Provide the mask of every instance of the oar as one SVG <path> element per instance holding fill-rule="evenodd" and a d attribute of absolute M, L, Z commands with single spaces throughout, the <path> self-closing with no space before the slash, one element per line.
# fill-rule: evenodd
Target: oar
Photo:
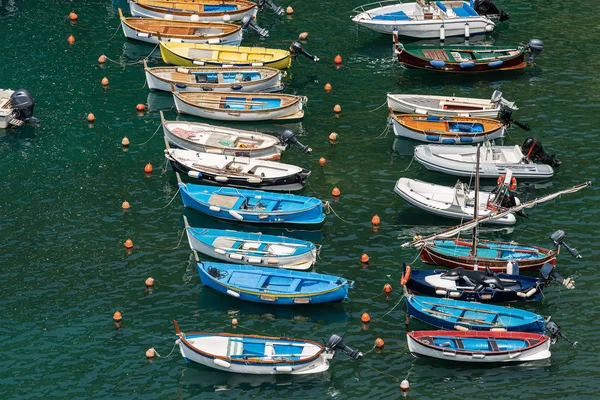
<path fill-rule="evenodd" d="M 431 314 L 438 315 L 447 316 L 462 320 L 462 321 L 467 322 L 472 322 L 484 325 L 493 325 L 495 324 L 489 322 L 477 319 L 470 318 L 458 316 L 455 316 L 451 314 L 438 311 L 431 310 L 425 309 L 420 310 Z"/>
<path fill-rule="evenodd" d="M 423 304 L 431 305 L 434 306 L 443 307 L 461 310 L 464 311 L 471 311 L 471 309 L 464 308 L 464 307 L 441 304 L 423 301 Z M 496 315 L 499 316 L 500 314 L 499 313 L 490 311 L 482 310 L 477 309 L 477 312 Z"/>

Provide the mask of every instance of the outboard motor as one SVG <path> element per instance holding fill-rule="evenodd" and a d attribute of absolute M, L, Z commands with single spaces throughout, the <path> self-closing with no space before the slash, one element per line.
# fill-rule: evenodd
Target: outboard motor
<path fill-rule="evenodd" d="M 291 130 L 287 129 L 280 135 L 280 140 L 282 144 L 291 144 L 297 147 L 306 154 L 311 154 L 312 150 L 312 149 L 307 146 L 304 145 L 298 141 L 295 135 Z"/>
<path fill-rule="evenodd" d="M 528 45 L 530 55 L 527 60 L 528 63 L 533 63 L 535 59 L 543 50 L 543 43 L 541 40 L 537 39 L 531 39 Z"/>
<path fill-rule="evenodd" d="M 349 347 L 344 344 L 343 337 L 337 334 L 332 334 L 326 343 L 326 347 L 334 351 L 340 351 L 348 355 L 348 356 L 357 360 L 362 357 L 362 353 Z"/>
<path fill-rule="evenodd" d="M 562 333 L 561 328 L 558 324 L 552 321 L 551 322 L 549 318 L 546 322 L 546 329 L 548 334 L 551 338 L 552 343 L 554 344 L 557 340 L 559 336 L 568 342 L 574 347 L 577 347 L 578 343 L 579 342 L 574 342 L 570 340 Z"/>
<path fill-rule="evenodd" d="M 552 281 L 556 281 L 566 288 L 569 289 L 575 289 L 575 284 L 574 280 L 570 277 L 566 278 L 562 277 L 556 270 L 555 265 L 549 263 L 545 263 L 540 270 L 540 274 L 543 280 L 548 283 Z"/>
<path fill-rule="evenodd" d="M 302 45 L 299 41 L 296 41 L 292 42 L 289 48 L 290 53 L 293 58 L 296 58 L 298 54 L 301 54 L 315 62 L 319 61 L 319 59 L 317 56 L 313 56 L 304 50 Z"/>
<path fill-rule="evenodd" d="M 576 249 L 571 247 L 563 241 L 566 236 L 566 232 L 563 230 L 558 230 L 549 237 L 557 248 L 557 253 L 559 253 L 561 246 L 564 246 L 571 255 L 576 258 L 580 259 L 582 257 Z"/>
<path fill-rule="evenodd" d="M 246 31 L 249 27 L 256 31 L 262 37 L 268 37 L 269 35 L 269 31 L 260 27 L 257 25 L 255 20 L 251 16 L 247 15 L 245 16 L 244 16 L 241 22 L 242 28 Z"/>
<path fill-rule="evenodd" d="M 264 7 L 265 6 L 270 9 L 275 13 L 280 16 L 284 14 L 284 10 L 280 7 L 275 4 L 270 0 L 258 0 L 257 4 L 258 6 L 259 11 L 262 11 Z"/>
<path fill-rule="evenodd" d="M 480 15 L 485 16 L 491 19 L 496 19 L 501 22 L 509 19 L 508 13 L 503 10 L 499 10 L 492 2 L 491 0 L 475 0 L 473 5 L 473 9 Z"/>
<path fill-rule="evenodd" d="M 33 111 L 35 106 L 35 102 L 33 98 L 29 92 L 25 89 L 16 90 L 11 96 L 10 99 L 14 113 L 15 118 L 27 123 L 38 124 L 40 120 L 33 116 Z"/>
<path fill-rule="evenodd" d="M 513 123 L 522 129 L 527 130 L 525 131 L 530 131 L 531 129 L 528 124 L 525 124 L 518 121 L 512 118 L 512 114 L 513 110 L 510 108 L 504 108 L 500 111 L 499 118 L 502 122 L 503 122 L 508 125 L 511 123 Z"/>
<path fill-rule="evenodd" d="M 524 141 L 521 147 L 523 154 L 525 154 L 525 158 L 534 161 L 539 161 L 552 167 L 558 167 L 561 163 L 559 159 L 554 155 L 550 155 L 544 151 L 542 144 L 537 139 L 532 137 L 527 137 Z"/>

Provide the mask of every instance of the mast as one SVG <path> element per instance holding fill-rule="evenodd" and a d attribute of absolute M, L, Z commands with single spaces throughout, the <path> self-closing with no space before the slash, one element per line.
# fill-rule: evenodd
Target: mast
<path fill-rule="evenodd" d="M 480 146 L 481 145 L 477 144 L 476 157 L 476 165 L 475 184 L 475 188 L 474 209 L 473 220 L 477 220 L 478 216 L 478 210 L 479 202 L 478 204 L 479 190 L 479 176 L 480 154 Z M 472 235 L 472 245 L 470 253 L 471 256 L 477 256 L 477 232 L 478 224 L 475 224 L 473 228 Z"/>

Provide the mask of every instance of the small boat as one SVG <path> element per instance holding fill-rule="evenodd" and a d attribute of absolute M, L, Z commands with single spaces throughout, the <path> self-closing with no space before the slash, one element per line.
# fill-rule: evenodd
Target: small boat
<path fill-rule="evenodd" d="M 304 117 L 303 105 L 309 100 L 303 96 L 268 93 L 230 93 L 208 92 L 172 92 L 177 112 L 209 119 L 231 121 L 256 121 L 279 120 L 298 120 Z"/>
<path fill-rule="evenodd" d="M 405 298 L 408 313 L 411 317 L 441 329 L 463 331 L 469 330 L 488 331 L 515 331 L 541 333 L 545 333 L 545 318 L 535 313 L 515 308 L 511 308 L 490 304 L 474 302 L 468 302 L 451 299 L 422 296 L 407 294 Z"/>
<path fill-rule="evenodd" d="M 272 68 L 262 67 L 239 68 L 197 67 L 186 68 L 165 66 L 157 67 L 148 67 L 144 59 L 144 69 L 149 90 L 187 92 L 217 91 L 224 92 L 274 92 L 284 90 L 281 71 Z"/>
<path fill-rule="evenodd" d="M 391 112 L 390 117 L 396 137 L 403 137 L 425 142 L 432 142 L 444 144 L 465 144 L 480 143 L 485 141 L 498 139 L 504 137 L 505 127 L 505 122 L 492 119 L 482 118 L 423 115 L 414 114 L 396 115 Z"/>
<path fill-rule="evenodd" d="M 427 39 L 457 36 L 464 36 L 468 38 L 472 35 L 488 33 L 494 31 L 495 23 L 485 15 L 480 15 L 473 7 L 472 2 L 464 1 L 421 1 L 406 3 L 396 0 L 388 0 L 368 4 L 358 7 L 352 10 L 357 14 L 351 19 L 358 24 L 379 33 L 392 35 L 395 29 L 402 36 Z"/>
<path fill-rule="evenodd" d="M 503 109 L 518 110 L 514 103 L 506 100 L 502 97 L 502 93 L 498 91 L 494 91 L 490 99 L 470 98 L 450 96 L 421 95 L 413 94 L 387 94 L 387 101 L 388 107 L 394 112 L 409 114 L 414 114 L 465 117 L 488 118 L 496 119 L 500 117 L 500 114 Z"/>
<path fill-rule="evenodd" d="M 317 198 L 279 193 L 274 193 L 252 190 L 247 190 L 225 187 L 218 187 L 183 183 L 177 174 L 181 197 L 185 206 L 214 217 L 228 220 L 267 224 L 293 224 L 304 225 L 321 224 L 325 218 L 322 202 Z"/>
<path fill-rule="evenodd" d="M 269 268 L 254 266 L 198 261 L 197 265 L 201 280 L 204 285 L 224 294 L 241 300 L 268 304 L 287 305 L 297 305 L 316 304 L 330 302 L 339 302 L 347 299 L 349 289 L 353 288 L 354 282 L 340 277 L 310 272 Z"/>
<path fill-rule="evenodd" d="M 329 369 L 329 360 L 333 359 L 337 351 L 341 351 L 357 361 L 363 354 L 345 345 L 342 335 L 333 334 L 324 345 L 315 341 L 294 338 L 209 332 L 197 332 L 181 333 L 177 321 L 173 321 L 177 338 L 176 343 L 179 347 L 181 354 L 186 361 L 203 365 L 215 369 L 234 373 L 266 375 L 295 375 L 320 373 Z"/>
<path fill-rule="evenodd" d="M 192 250 L 217 259 L 232 263 L 298 270 L 307 270 L 315 264 L 319 248 L 310 242 L 282 236 L 266 235 L 259 233 L 248 233 L 238 231 L 190 227 L 184 215 L 184 221 L 189 244 Z"/>
<path fill-rule="evenodd" d="M 142 17 L 166 20 L 193 21 L 228 22 L 241 21 L 244 16 L 255 17 L 257 12 L 256 4 L 247 0 L 185 0 L 181 1 L 165 0 L 128 0 L 131 14 L 135 17 Z"/>
<path fill-rule="evenodd" d="M 481 363 L 508 362 L 524 362 L 548 359 L 551 355 L 550 349 L 551 337 L 543 334 L 526 332 L 478 331 L 413 331 L 407 333 L 407 341 L 410 352 L 414 355 L 424 356 L 453 361 Z"/>
<path fill-rule="evenodd" d="M 165 63 L 181 66 L 203 66 L 226 67 L 268 67 L 278 69 L 286 69 L 290 67 L 292 58 L 298 54 L 302 54 L 316 62 L 318 57 L 312 56 L 306 52 L 298 41 L 294 41 L 288 50 L 272 49 L 259 47 L 229 46 L 206 44 L 193 44 L 189 43 L 161 42 L 159 44 L 161 55 Z"/>
<path fill-rule="evenodd" d="M 414 152 L 415 160 L 428 169 L 456 176 L 471 177 L 475 172 L 477 154 L 480 154 L 480 162 L 479 173 L 481 178 L 487 178 L 496 179 L 510 169 L 514 177 L 518 179 L 524 178 L 529 179 L 544 179 L 552 177 L 554 173 L 553 167 L 560 165 L 560 161 L 553 155 L 549 155 L 544 151 L 541 143 L 536 139 L 528 137 L 521 146 L 495 146 L 487 142 L 478 149 L 474 146 L 460 146 L 420 145 L 415 147 Z"/>
<path fill-rule="evenodd" d="M 543 49 L 542 40 L 532 39 L 527 46 L 434 46 L 430 45 L 414 46 L 405 46 L 398 42 L 397 34 L 394 34 L 395 52 L 400 63 L 407 67 L 441 72 L 470 73 L 517 70 L 525 68 L 528 64 L 532 64 L 535 58 Z M 526 53 L 530 53 L 526 62 L 525 59 Z"/>
<path fill-rule="evenodd" d="M 35 101 L 29 92 L 25 89 L 21 89 L 14 91 L 10 89 L 0 89 L 0 129 L 6 129 L 15 126 L 21 126 L 25 123 L 38 124 L 39 120 L 33 116 L 33 112 L 35 105 Z"/>
<path fill-rule="evenodd" d="M 245 157 L 263 160 L 275 161 L 280 159 L 282 151 L 288 146 L 277 137 L 253 131 L 248 131 L 206 124 L 183 121 L 166 121 L 161 110 L 161 118 L 165 139 L 171 144 L 183 149 L 204 153 L 216 154 L 234 157 Z"/>
<path fill-rule="evenodd" d="M 202 153 L 189 150 L 170 148 L 167 142 L 167 151 L 165 155 L 170 162 L 174 171 L 179 171 L 193 178 L 212 184 L 251 189 L 262 189 L 276 191 L 294 191 L 301 190 L 306 183 L 306 179 L 310 176 L 311 171 L 293 165 L 244 157 L 229 156 L 209 153 Z"/>
<path fill-rule="evenodd" d="M 153 44 L 158 44 L 159 40 L 164 41 L 172 41 L 184 43 L 200 43 L 217 44 L 237 46 L 241 44 L 243 33 L 241 26 L 219 22 L 197 22 L 138 17 L 124 17 L 120 7 L 118 10 L 123 31 L 126 38 L 145 42 Z"/>
<path fill-rule="evenodd" d="M 474 216 L 474 210 L 475 192 L 469 188 L 467 184 L 458 181 L 454 187 L 443 186 L 407 178 L 400 178 L 395 185 L 394 192 L 408 203 L 413 206 L 436 215 L 463 220 L 472 220 Z M 520 203 L 503 184 L 504 180 L 501 179 L 499 187 L 495 192 L 479 192 L 478 203 L 478 215 L 482 216 L 497 212 L 498 208 L 507 208 Z M 503 218 L 493 219 L 489 223 L 500 225 L 512 225 L 516 223 L 516 218 L 514 214 L 507 214 Z"/>

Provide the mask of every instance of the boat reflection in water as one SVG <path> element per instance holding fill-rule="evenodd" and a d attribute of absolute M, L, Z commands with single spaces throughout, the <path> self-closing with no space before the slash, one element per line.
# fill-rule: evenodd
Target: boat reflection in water
<path fill-rule="evenodd" d="M 161 55 L 159 49 L 155 46 L 151 44 L 141 42 L 129 41 L 125 41 L 123 44 L 123 52 L 121 61 L 125 62 L 130 63 L 134 61 L 140 61 L 145 58 L 148 59 L 150 65 L 153 62 L 162 62 Z"/>

